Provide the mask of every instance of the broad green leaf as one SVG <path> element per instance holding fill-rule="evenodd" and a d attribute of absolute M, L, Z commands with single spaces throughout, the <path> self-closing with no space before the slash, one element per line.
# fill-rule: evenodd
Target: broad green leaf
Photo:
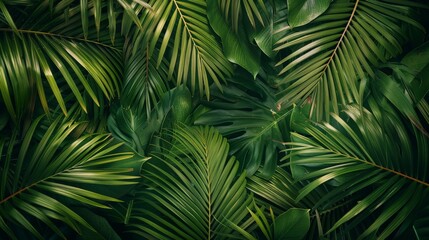
<path fill-rule="evenodd" d="M 272 225 L 274 234 L 274 239 L 303 239 L 306 235 L 309 229 L 310 225 L 310 221 L 309 210 L 307 209 L 292 208 L 277 217 Z"/>
<path fill-rule="evenodd" d="M 205 104 L 212 109 L 200 116 L 195 122 L 196 124 L 209 125 L 215 126 L 228 140 L 231 145 L 231 154 L 236 156 L 241 163 L 241 168 L 246 170 L 248 176 L 253 175 L 260 167 L 261 174 L 268 179 L 274 172 L 277 165 L 277 158 L 280 147 L 279 142 L 283 141 L 283 134 L 286 125 L 285 120 L 291 112 L 286 109 L 282 110 L 277 110 L 275 104 L 275 99 L 270 89 L 263 85 L 258 78 L 255 82 L 251 79 L 247 79 L 239 75 L 234 79 L 228 80 L 235 85 L 231 85 L 223 93 L 213 90 L 213 94 L 216 98 L 212 101 Z"/>
<path fill-rule="evenodd" d="M 416 48 L 407 54 L 401 61 L 401 63 L 409 67 L 412 73 L 415 77 L 410 84 L 411 89 L 417 102 L 418 102 L 428 93 L 429 89 L 429 81 L 425 80 L 429 77 L 429 41 Z"/>
<path fill-rule="evenodd" d="M 252 74 L 255 79 L 260 70 L 260 60 L 259 51 L 254 49 L 248 42 L 244 33 L 241 29 L 236 34 L 231 30 L 221 14 L 221 11 L 219 7 L 218 2 L 214 0 L 207 1 L 207 16 L 209 20 L 210 25 L 214 30 L 218 36 L 220 36 L 222 40 L 222 44 L 225 56 L 230 62 L 238 64 Z"/>
<path fill-rule="evenodd" d="M 119 104 L 114 105 L 108 120 L 108 128 L 115 138 L 123 141 L 139 154 L 144 155 L 155 134 L 160 134 L 162 127 L 173 127 L 173 125 L 179 122 L 185 123 L 186 119 L 191 111 L 192 100 L 188 88 L 182 85 L 169 91 L 164 94 L 156 106 L 152 110 L 148 116 L 143 109 L 127 108 Z"/>
<path fill-rule="evenodd" d="M 301 26 L 305 25 L 309 23 L 325 12 L 328 8 L 330 6 L 331 0 L 287 0 L 289 13 L 288 16 L 288 20 L 289 24 L 292 28 Z"/>

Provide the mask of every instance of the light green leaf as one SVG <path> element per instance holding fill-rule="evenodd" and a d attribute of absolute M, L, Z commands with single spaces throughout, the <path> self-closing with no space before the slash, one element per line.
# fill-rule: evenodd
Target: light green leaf
<path fill-rule="evenodd" d="M 292 28 L 302 26 L 310 22 L 315 19 L 326 11 L 330 5 L 331 0 L 287 0 L 289 13 L 288 20 L 289 24 Z"/>
<path fill-rule="evenodd" d="M 9 139 L 5 143 L 8 149 L 4 152 L 4 141 L 0 142 L 0 156 L 7 156 L 1 160 L 9 166 L 0 172 L 0 181 L 7 180 L 11 183 L 7 188 L 2 188 L 0 203 L 1 224 L 0 229 L 0 235 L 6 233 L 12 237 L 7 229 L 26 229 L 36 236 L 41 236 L 35 227 L 46 226 L 61 236 L 60 222 L 67 225 L 76 232 L 82 227 L 94 230 L 88 222 L 74 210 L 72 206 L 83 205 L 101 208 L 109 208 L 106 203 L 121 201 L 116 198 L 125 194 L 124 190 L 130 191 L 131 187 L 125 185 L 133 185 L 139 177 L 139 172 L 142 159 L 132 158 L 132 152 L 120 150 L 120 144 L 112 144 L 112 140 L 107 134 L 87 134 L 83 131 L 75 131 L 80 127 L 84 127 L 84 123 L 66 119 L 61 115 L 52 122 L 42 116 L 36 119 L 23 137 L 23 140 Z"/>

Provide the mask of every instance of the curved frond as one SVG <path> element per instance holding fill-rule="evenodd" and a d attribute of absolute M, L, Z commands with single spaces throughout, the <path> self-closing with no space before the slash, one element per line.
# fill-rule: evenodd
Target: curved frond
<path fill-rule="evenodd" d="M 76 122 L 59 117 L 46 127 L 43 123 L 44 117 L 39 117 L 32 124 L 22 140 L 17 139 L 17 133 L 9 139 L 0 141 L 0 235 L 5 234 L 14 239 L 16 235 L 14 229 L 24 229 L 39 239 L 43 238 L 37 226 L 44 225 L 63 238 L 65 237 L 59 228 L 57 220 L 64 223 L 78 233 L 82 227 L 93 229 L 89 223 L 73 210 L 73 206 L 86 206 L 109 209 L 108 202 L 119 202 L 118 198 L 123 190 L 123 186 L 135 184 L 139 176 L 141 160 L 133 159 L 133 153 L 119 150 L 120 144 L 112 142 L 112 138 L 105 134 L 82 134 L 82 123 Z M 122 190 L 117 192 L 119 185 Z"/>
<path fill-rule="evenodd" d="M 146 10 L 141 18 L 143 23 L 141 28 L 136 35 L 134 43 L 135 49 L 148 45 L 150 56 L 155 52 L 155 48 L 159 49 L 159 53 L 156 60 L 158 67 L 165 58 L 169 60 L 169 66 L 168 75 L 169 79 L 174 78 L 179 86 L 182 82 L 190 84 L 192 92 L 197 88 L 202 96 L 204 92 L 209 97 L 209 87 L 211 79 L 219 87 L 226 76 L 230 75 L 232 71 L 231 65 L 224 56 L 220 45 L 216 40 L 208 24 L 206 9 L 206 1 L 200 0 L 191 2 L 178 0 L 163 0 L 161 1 L 151 1 L 148 3 L 152 6 L 152 10 Z"/>
<path fill-rule="evenodd" d="M 425 31 L 423 27 L 409 16 L 410 8 L 398 3 L 387 1 L 372 1 L 358 0 L 353 2 L 347 2 L 341 1 L 332 3 L 327 11 L 308 25 L 296 28 L 285 27 L 279 30 L 280 39 L 277 43 L 275 50 L 284 51 L 292 51 L 276 64 L 283 67 L 279 74 L 283 76 L 277 83 L 285 89 L 281 93 L 280 103 L 290 106 L 295 103 L 300 103 L 310 96 L 316 120 L 328 119 L 331 111 L 339 113 L 338 105 L 357 101 L 358 97 L 356 86 L 357 80 L 374 75 L 373 67 L 401 53 L 406 34 L 401 26 L 405 25 Z"/>
<path fill-rule="evenodd" d="M 315 204 L 322 206 L 339 202 L 356 193 L 361 196 L 354 206 L 343 215 L 333 226 L 330 231 L 344 225 L 352 229 L 358 224 L 365 223 L 367 227 L 360 232 L 362 237 L 376 236 L 383 239 L 395 234 L 400 235 L 412 225 L 414 220 L 413 213 L 421 209 L 424 203 L 428 201 L 429 185 L 429 165 L 428 138 L 410 124 L 406 124 L 396 112 L 389 108 L 377 106 L 374 101 L 370 101 L 371 111 L 354 105 L 346 107 L 345 112 L 348 122 L 333 114 L 336 123 L 320 125 L 304 125 L 304 131 L 309 134 L 312 138 L 296 133 L 292 133 L 292 142 L 287 144 L 291 147 L 289 157 L 294 178 L 301 181 L 309 181 L 297 197 L 298 201 L 306 196 L 316 189 L 326 187 L 330 190 Z"/>
<path fill-rule="evenodd" d="M 235 155 L 240 162 L 242 169 L 246 169 L 248 176 L 253 175 L 261 166 L 261 174 L 268 178 L 274 173 L 277 164 L 280 142 L 284 141 L 285 124 L 285 118 L 289 115 L 290 111 L 278 110 L 277 111 L 272 91 L 268 88 L 259 80 L 247 80 L 238 75 L 235 79 L 228 80 L 232 83 L 223 93 L 212 90 L 213 94 L 216 98 L 212 101 L 205 104 L 212 108 L 197 119 L 194 123 L 215 126 L 223 136 L 227 137 L 231 147 L 231 155 Z"/>
<path fill-rule="evenodd" d="M 246 208 L 252 203 L 251 195 L 247 194 L 245 173 L 238 173 L 238 163 L 233 157 L 228 159 L 228 142 L 214 128 L 206 127 L 186 127 L 177 129 L 173 134 L 171 150 L 154 153 L 151 159 L 144 164 L 142 174 L 144 176 L 146 188 L 138 193 L 132 217 L 133 232 L 144 237 L 163 239 L 169 238 L 188 239 L 223 239 L 233 236 L 233 230 L 229 228 L 227 222 L 238 224 L 248 215 Z"/>
<path fill-rule="evenodd" d="M 119 95 L 119 90 L 122 67 L 121 51 L 108 44 L 109 40 L 108 34 L 99 35 L 93 30 L 85 40 L 80 24 L 71 24 L 80 19 L 79 8 L 60 4 L 54 6 L 51 14 L 46 14 L 49 10 L 49 4 L 46 2 L 34 8 L 31 15 L 25 15 L 25 13 L 15 12 L 15 18 L 19 19 L 15 33 L 9 28 L 0 28 L 2 33 L 0 53 L 1 57 L 0 76 L 0 92 L 6 107 L 13 120 L 17 123 L 29 106 L 35 105 L 34 95 L 38 95 L 42 108 L 48 114 L 52 106 L 48 105 L 48 96 L 53 95 L 62 111 L 67 115 L 68 104 L 65 95 L 70 91 L 72 96 L 80 105 L 85 112 L 87 107 L 83 92 L 87 93 L 89 97 L 96 105 L 100 106 L 101 99 L 97 92 L 101 91 L 105 98 L 110 99 Z M 96 37 L 105 39 L 100 41 Z M 32 103 L 28 104 L 31 98 Z"/>
<path fill-rule="evenodd" d="M 272 177 L 268 180 L 256 174 L 250 177 L 248 180 L 247 188 L 254 193 L 255 198 L 258 204 L 266 207 L 270 207 L 278 214 L 285 211 L 290 208 L 299 208 L 310 207 L 315 203 L 305 199 L 300 202 L 296 202 L 295 200 L 299 193 L 299 191 L 302 186 L 294 182 L 295 181 L 292 177 L 290 173 L 279 167 L 277 167 L 275 172 Z"/>

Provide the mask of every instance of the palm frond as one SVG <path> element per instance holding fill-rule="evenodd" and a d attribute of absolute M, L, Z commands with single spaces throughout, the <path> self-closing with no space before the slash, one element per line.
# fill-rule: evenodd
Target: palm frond
<path fill-rule="evenodd" d="M 253 175 L 261 166 L 261 174 L 268 178 L 274 173 L 277 164 L 280 142 L 284 141 L 285 121 L 290 112 L 285 110 L 277 110 L 274 97 L 272 91 L 259 80 L 253 81 L 252 79 L 248 80 L 241 76 L 236 76 L 235 79 L 228 80 L 232 84 L 222 93 L 212 89 L 213 94 L 216 98 L 212 101 L 205 104 L 213 109 L 200 116 L 195 122 L 196 124 L 209 125 L 215 126 L 223 136 L 227 137 L 231 147 L 231 155 L 235 155 L 241 163 L 241 168 L 246 170 L 248 176 Z"/>
<path fill-rule="evenodd" d="M 268 11 L 266 6 L 263 0 L 239 0 L 235 1 L 225 0 L 218 1 L 220 9 L 223 14 L 226 21 L 228 25 L 232 27 L 233 31 L 237 32 L 239 28 L 239 24 L 242 24 L 242 17 L 245 16 L 249 23 L 255 28 L 257 23 L 264 25 L 266 21 L 268 15 Z"/>
<path fill-rule="evenodd" d="M 370 1 L 359 0 L 352 2 L 333 2 L 327 11 L 308 25 L 296 28 L 285 27 L 279 30 L 281 39 L 277 42 L 275 50 L 284 51 L 287 55 L 276 64 L 283 67 L 279 74 L 283 76 L 277 83 L 285 90 L 280 91 L 281 98 L 279 102 L 289 106 L 295 103 L 300 103 L 310 96 L 313 104 L 314 115 L 317 120 L 328 119 L 331 111 L 339 113 L 338 105 L 354 102 L 358 99 L 358 94 L 355 86 L 358 79 L 362 79 L 368 76 L 374 76 L 373 67 L 401 53 L 403 44 L 406 36 L 402 28 L 403 24 L 425 31 L 423 27 L 409 15 L 409 8 L 399 3 L 387 1 Z"/>
<path fill-rule="evenodd" d="M 423 202 L 427 201 L 429 186 L 428 161 L 429 157 L 427 152 L 428 140 L 423 134 L 402 120 L 396 111 L 386 106 L 381 107 L 370 100 L 371 112 L 364 108 L 353 105 L 347 106 L 344 111 L 349 123 L 333 113 L 335 123 L 319 125 L 305 124 L 303 128 L 312 138 L 296 133 L 292 133 L 291 151 L 288 156 L 294 178 L 301 181 L 309 180 L 308 184 L 300 190 L 297 200 L 302 199 L 316 189 L 322 187 L 330 189 L 328 193 L 319 200 L 316 206 L 326 206 L 343 200 L 358 193 L 359 199 L 352 208 L 339 219 L 328 232 L 332 231 L 341 226 L 351 229 L 358 224 L 364 223 L 367 227 L 360 232 L 362 237 L 376 236 L 383 239 L 396 234 L 400 235 L 413 224 L 412 213 L 422 207 Z"/>
<path fill-rule="evenodd" d="M 165 152 L 153 153 L 152 159 L 146 162 L 143 166 L 144 183 L 147 188 L 138 193 L 131 219 L 134 233 L 144 237 L 163 239 L 167 238 L 188 239 L 223 239 L 233 236 L 233 231 L 227 224 L 227 220 L 239 225 L 247 214 L 246 207 L 251 204 L 252 199 L 246 190 L 246 181 L 245 174 L 238 171 L 238 163 L 233 157 L 228 159 L 228 142 L 214 128 L 206 127 L 184 127 L 176 130 L 173 135 L 171 150 Z"/>
<path fill-rule="evenodd" d="M 139 51 L 127 58 L 125 73 L 125 77 L 124 84 L 121 95 L 121 105 L 126 108 L 131 108 L 136 111 L 137 114 L 143 114 L 138 111 L 143 111 L 148 116 L 157 103 L 168 89 L 170 89 L 167 75 L 168 73 L 168 64 L 164 60 L 157 68 L 155 58 L 149 58 L 149 51 L 146 47 L 143 52 Z"/>
<path fill-rule="evenodd" d="M 164 58 L 168 59 L 169 64 L 168 75 L 169 79 L 174 78 L 179 86 L 182 82 L 189 84 L 193 93 L 197 88 L 202 96 L 204 92 L 209 97 L 209 87 L 211 80 L 219 87 L 221 87 L 221 83 L 225 77 L 231 74 L 232 70 L 231 65 L 224 56 L 220 45 L 216 40 L 208 24 L 206 9 L 206 2 L 201 0 L 191 2 L 177 0 L 171 1 L 164 0 L 160 1 L 151 1 L 148 3 L 152 6 L 152 10 L 145 10 L 142 15 L 141 19 L 144 23 L 135 36 L 134 41 L 134 53 L 139 48 L 148 46 L 150 58 L 155 51 L 155 48 L 160 50 L 156 60 L 158 67 L 164 60 Z"/>
<path fill-rule="evenodd" d="M 94 103 L 99 106 L 101 100 L 96 93 L 99 89 L 108 100 L 119 95 L 122 59 L 120 50 L 115 48 L 100 41 L 84 39 L 81 27 L 70 23 L 80 19 L 79 9 L 68 7 L 63 4 L 55 5 L 52 14 L 40 14 L 50 10 L 47 2 L 36 7 L 31 15 L 21 14 L 24 20 L 20 20 L 17 25 L 19 35 L 12 32 L 10 28 L 1 28 L 4 37 L 0 40 L 2 46 L 0 50 L 1 59 L 0 74 L 1 87 L 0 91 L 7 110 L 15 123 L 19 122 L 27 107 L 36 103 L 28 104 L 30 98 L 35 101 L 31 96 L 37 94 L 44 111 L 49 114 L 50 110 L 48 95 L 54 95 L 57 103 L 66 115 L 68 106 L 64 96 L 65 91 L 70 91 L 85 112 L 87 107 L 82 92 L 87 93 Z M 64 10 L 68 16 L 68 22 L 64 18 Z M 98 37 L 92 35 L 93 40 Z"/>
<path fill-rule="evenodd" d="M 112 138 L 105 134 L 83 134 L 79 129 L 82 123 L 60 117 L 56 119 L 48 125 L 44 125 L 45 117 L 41 116 L 34 121 L 22 140 L 17 139 L 18 134 L 14 134 L 10 139 L 0 141 L 0 233 L 16 239 L 15 229 L 24 229 L 39 239 L 43 238 L 37 226 L 41 224 L 47 226 L 56 234 L 64 238 L 58 221 L 67 225 L 77 233 L 83 228 L 93 229 L 90 224 L 73 210 L 73 206 L 86 206 L 109 209 L 107 202 L 119 202 L 118 198 L 123 190 L 123 186 L 135 184 L 139 176 L 141 160 L 133 159 L 133 153 L 119 150 L 121 144 L 112 142 Z M 118 191 L 121 186 L 122 191 Z"/>
<path fill-rule="evenodd" d="M 302 186 L 295 182 L 290 173 L 289 173 L 280 167 L 277 167 L 275 172 L 270 179 L 266 179 L 256 174 L 252 176 L 248 179 L 247 187 L 254 195 L 256 201 L 259 205 L 272 208 L 277 215 L 283 212 L 290 208 L 302 208 L 309 207 L 313 206 L 317 199 L 308 199 L 306 198 L 299 202 L 296 202 L 295 200 L 299 193 L 299 191 Z"/>

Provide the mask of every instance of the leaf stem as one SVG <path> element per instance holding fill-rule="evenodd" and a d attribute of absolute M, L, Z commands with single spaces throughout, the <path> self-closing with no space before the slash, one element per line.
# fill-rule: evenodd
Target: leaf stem
<path fill-rule="evenodd" d="M 121 51 L 121 50 L 110 45 L 104 44 L 103 43 L 92 40 L 90 40 L 82 38 L 67 36 L 59 34 L 54 33 L 37 31 L 25 29 L 17 29 L 18 33 L 23 33 L 30 34 L 47 36 L 61 38 L 79 41 L 93 44 L 97 45 L 117 51 Z M 0 28 L 0 32 L 13 32 L 13 29 L 5 28 Z"/>
<path fill-rule="evenodd" d="M 429 183 L 425 182 L 424 181 L 407 175 L 401 172 L 390 169 L 372 162 L 371 162 L 361 159 L 338 152 L 334 151 L 331 148 L 331 151 L 339 155 L 341 155 L 350 159 L 353 159 L 361 162 L 372 166 L 391 173 L 398 175 L 405 178 L 423 185 L 427 187 L 429 187 Z"/>
<path fill-rule="evenodd" d="M 332 61 L 334 57 L 335 56 L 338 49 L 341 44 L 344 37 L 347 32 L 349 27 L 350 27 L 351 22 L 354 16 L 358 6 L 360 0 L 357 0 L 354 6 L 353 10 L 345 28 L 334 50 L 328 61 L 325 66 L 322 72 L 325 72 L 329 65 Z"/>

